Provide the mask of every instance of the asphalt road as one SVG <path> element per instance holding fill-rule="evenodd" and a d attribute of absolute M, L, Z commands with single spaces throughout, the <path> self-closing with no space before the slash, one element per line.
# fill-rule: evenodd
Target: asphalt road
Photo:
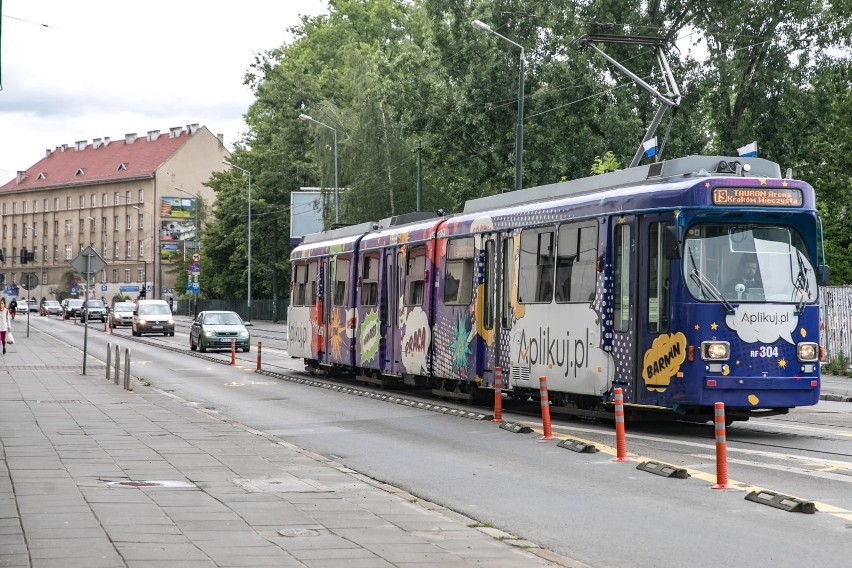
<path fill-rule="evenodd" d="M 825 403 L 787 415 L 729 427 L 729 476 L 735 489 L 711 490 L 715 473 L 713 429 L 710 425 L 668 424 L 628 426 L 628 450 L 635 459 L 649 458 L 690 469 L 690 479 L 666 478 L 636 470 L 637 461 L 617 462 L 607 450 L 614 445 L 611 425 L 584 421 L 555 424 L 555 433 L 586 439 L 606 450 L 595 454 L 578 454 L 539 439 L 540 434 L 513 434 L 487 421 L 477 421 L 254 374 L 256 351 L 238 355 L 238 365 L 232 367 L 189 353 L 186 328 L 179 326 L 175 338 L 147 337 L 138 342 L 126 329 L 110 335 L 93 323 L 88 334 L 88 353 L 104 359 L 107 341 L 132 349 L 132 375 L 154 386 L 315 452 L 335 457 L 349 467 L 596 567 L 651 566 L 797 566 L 849 567 L 848 525 L 852 518 L 852 422 L 845 403 Z M 821 512 L 811 515 L 788 512 L 744 500 L 746 486 L 756 486 L 816 501 Z M 82 348 L 83 326 L 42 318 L 33 322 L 33 331 L 50 333 Z M 283 338 L 263 340 L 264 367 L 301 369 L 300 362 L 289 358 Z M 530 421 L 530 417 L 507 414 L 506 420 Z M 207 355 L 214 359 L 231 360 L 227 353 Z"/>

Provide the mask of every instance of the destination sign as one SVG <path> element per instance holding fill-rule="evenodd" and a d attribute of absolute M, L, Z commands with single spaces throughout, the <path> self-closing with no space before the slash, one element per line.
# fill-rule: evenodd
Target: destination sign
<path fill-rule="evenodd" d="M 801 189 L 791 188 L 713 188 L 712 199 L 714 205 L 734 206 L 745 205 L 751 205 L 775 207 L 801 207 L 803 203 L 803 195 Z"/>

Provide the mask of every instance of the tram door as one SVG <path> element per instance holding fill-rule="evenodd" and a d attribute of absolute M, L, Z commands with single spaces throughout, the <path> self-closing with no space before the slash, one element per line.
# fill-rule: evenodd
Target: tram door
<path fill-rule="evenodd" d="M 321 300 L 321 320 L 319 326 L 322 331 L 323 336 L 321 342 L 322 348 L 322 352 L 318 354 L 318 360 L 322 363 L 330 363 L 328 355 L 330 352 L 330 347 L 329 343 L 331 334 L 330 327 L 333 300 L 332 269 L 333 257 L 326 257 L 321 260 L 320 266 L 319 285 L 318 294 Z"/>
<path fill-rule="evenodd" d="M 636 304 L 637 332 L 637 395 L 635 402 L 653 405 L 670 405 L 670 385 L 677 380 L 680 364 L 685 356 L 686 342 L 683 333 L 672 333 L 670 327 L 671 306 L 670 285 L 672 260 L 676 254 L 677 247 L 671 226 L 671 216 L 650 215 L 640 218 L 638 242 L 642 243 L 638 254 L 640 267 L 637 280 L 639 300 Z"/>
<path fill-rule="evenodd" d="M 636 402 L 637 370 L 636 312 L 640 308 L 637 299 L 637 221 L 635 216 L 615 217 L 611 225 L 613 289 L 613 331 L 612 354 L 615 367 L 612 388 L 622 387 L 625 402 Z"/>
<path fill-rule="evenodd" d="M 382 342 L 383 346 L 383 355 L 382 372 L 386 374 L 394 374 L 398 373 L 399 354 L 398 350 L 399 338 L 399 314 L 400 266 L 397 249 L 390 248 L 385 250 L 384 259 L 383 289 L 381 295 L 382 308 L 380 312 Z"/>
<path fill-rule="evenodd" d="M 481 373 L 487 386 L 493 385 L 495 366 L 499 366 L 500 356 L 499 326 L 500 316 L 500 272 L 499 268 L 500 239 L 498 234 L 483 234 L 481 244 L 481 248 L 477 251 L 480 256 L 481 276 L 481 286 L 475 286 L 480 292 L 477 297 L 476 310 L 477 330 L 482 339 L 476 352 L 477 360 L 476 368 L 477 373 Z"/>

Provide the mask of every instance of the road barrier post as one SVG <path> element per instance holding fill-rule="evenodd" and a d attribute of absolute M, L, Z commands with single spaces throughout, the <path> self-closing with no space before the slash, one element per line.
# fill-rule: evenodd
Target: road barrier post
<path fill-rule="evenodd" d="M 232 338 L 231 341 L 231 361 L 230 365 L 233 366 L 236 364 L 236 342 L 234 338 Z"/>
<path fill-rule="evenodd" d="M 111 351 L 112 345 L 108 341 L 107 345 L 106 362 L 106 374 L 105 379 L 108 380 L 110 379 L 111 357 Z"/>
<path fill-rule="evenodd" d="M 615 398 L 615 417 L 617 458 L 613 461 L 628 461 L 626 449 L 625 426 L 625 421 L 623 401 L 623 390 L 619 387 L 614 388 Z"/>
<path fill-rule="evenodd" d="M 262 342 L 259 341 L 257 344 L 257 355 L 256 366 L 256 370 L 261 370 L 261 363 L 262 359 L 261 355 L 262 349 Z"/>
<path fill-rule="evenodd" d="M 495 369 L 494 390 L 494 416 L 491 422 L 502 422 L 502 385 L 503 381 L 502 372 L 502 367 L 496 365 Z"/>
<path fill-rule="evenodd" d="M 714 404 L 714 415 L 716 446 L 716 483 L 711 487 L 714 489 L 724 489 L 728 488 L 728 481 L 726 441 L 725 407 L 723 402 L 718 402 Z"/>
<path fill-rule="evenodd" d="M 540 439 L 545 440 L 549 440 L 554 438 L 552 434 L 551 425 L 549 396 L 548 395 L 545 376 L 540 376 L 540 391 L 541 409 L 543 425 L 543 435 Z"/>
<path fill-rule="evenodd" d="M 120 349 L 118 345 L 116 345 L 115 348 L 114 372 L 114 384 L 117 385 L 119 384 L 120 360 Z"/>
<path fill-rule="evenodd" d="M 131 355 L 131 351 L 129 347 L 125 351 L 125 357 L 124 380 L 124 386 L 123 384 L 125 390 L 132 390 L 130 384 L 130 377 Z"/>

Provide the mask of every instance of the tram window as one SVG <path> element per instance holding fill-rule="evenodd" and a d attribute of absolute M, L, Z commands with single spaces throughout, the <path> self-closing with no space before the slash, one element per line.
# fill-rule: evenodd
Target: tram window
<path fill-rule="evenodd" d="M 334 305 L 339 307 L 348 305 L 348 283 L 350 279 L 350 269 L 351 263 L 350 259 L 337 258 L 335 264 L 335 271 L 334 278 L 335 284 Z"/>
<path fill-rule="evenodd" d="M 614 267 L 614 331 L 623 332 L 628 331 L 630 318 L 630 266 L 631 252 L 630 227 L 626 225 L 620 225 L 615 228 Z"/>
<path fill-rule="evenodd" d="M 406 266 L 405 281 L 405 295 L 406 305 L 412 306 L 423 305 L 425 284 L 425 247 L 418 247 L 409 250 Z"/>
<path fill-rule="evenodd" d="M 317 300 L 317 261 L 313 261 L 308 264 L 308 288 L 310 292 L 310 303 L 307 305 L 315 305 Z"/>
<path fill-rule="evenodd" d="M 559 227 L 557 250 L 556 289 L 555 293 L 557 302 L 589 302 L 594 298 L 596 273 L 597 239 L 597 224 L 569 224 Z"/>
<path fill-rule="evenodd" d="M 303 264 L 297 264 L 295 268 L 294 284 L 295 300 L 294 304 L 300 306 L 306 306 L 307 266 Z"/>
<path fill-rule="evenodd" d="M 444 304 L 452 304 L 469 305 L 472 297 L 473 258 L 475 253 L 473 240 L 472 236 L 467 238 L 453 239 L 448 242 L 446 257 L 446 265 L 444 285 Z"/>
<path fill-rule="evenodd" d="M 494 299 L 496 288 L 495 275 L 494 271 L 495 263 L 495 244 L 493 240 L 487 240 L 485 246 L 484 286 L 483 286 L 485 297 L 483 298 L 484 310 L 484 329 L 493 329 L 494 325 Z"/>
<path fill-rule="evenodd" d="M 361 298 L 360 304 L 363 306 L 376 306 L 378 302 L 378 284 L 379 258 L 375 255 L 365 255 L 363 259 Z"/>
<path fill-rule="evenodd" d="M 669 295 L 670 263 L 665 254 L 664 244 L 665 240 L 666 224 L 662 223 L 653 223 L 649 225 L 648 244 L 648 277 L 647 288 L 648 292 L 647 311 L 647 326 L 649 332 L 661 332 L 668 330 L 669 320 Z"/>
<path fill-rule="evenodd" d="M 522 303 L 530 303 L 537 302 L 542 303 L 551 302 L 553 296 L 554 228 L 543 228 L 526 230 L 521 233 L 521 246 L 519 258 L 519 270 L 518 301 Z"/>

